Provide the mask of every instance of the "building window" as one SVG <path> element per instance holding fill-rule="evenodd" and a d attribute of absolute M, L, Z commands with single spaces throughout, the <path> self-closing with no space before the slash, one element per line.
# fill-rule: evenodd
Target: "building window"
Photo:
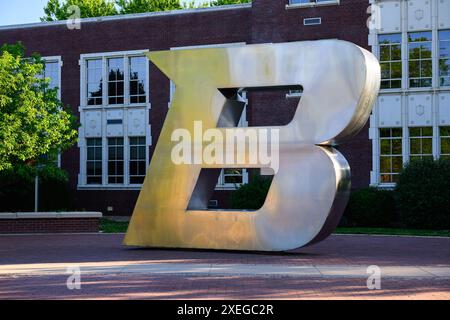
<path fill-rule="evenodd" d="M 401 34 L 389 34 L 385 35 L 379 35 L 380 57 L 380 62 L 382 75 L 381 88 L 386 89 L 401 88 L 402 84 L 402 78 L 401 43 Z"/>
<path fill-rule="evenodd" d="M 124 104 L 124 62 L 123 58 L 109 58 L 108 61 L 108 103 L 111 105 Z"/>
<path fill-rule="evenodd" d="M 439 45 L 440 49 L 439 54 L 439 66 L 440 86 L 450 86 L 450 30 L 439 31 Z"/>
<path fill-rule="evenodd" d="M 381 183 L 393 183 L 397 182 L 398 176 L 403 166 L 402 153 L 402 128 L 381 128 L 380 131 L 380 171 Z"/>
<path fill-rule="evenodd" d="M 146 77 L 147 59 L 144 57 L 130 57 L 129 60 L 130 80 L 129 84 L 130 92 L 129 91 L 130 97 L 130 104 L 142 103 L 146 103 L 146 91 L 145 87 L 146 81 Z"/>
<path fill-rule="evenodd" d="M 440 158 L 446 159 L 450 159 L 450 126 L 446 126 L 448 127 L 440 127 Z"/>
<path fill-rule="evenodd" d="M 429 159 L 433 159 L 432 144 L 433 131 L 432 127 L 417 127 L 415 128 L 409 128 L 410 155 L 410 160 L 423 159 L 427 158 Z"/>
<path fill-rule="evenodd" d="M 324 3 L 338 3 L 338 0 L 290 0 L 289 3 L 291 5 L 309 4 Z"/>
<path fill-rule="evenodd" d="M 124 138 L 108 138 L 108 184 L 123 184 L 124 182 Z"/>
<path fill-rule="evenodd" d="M 87 184 L 102 184 L 102 138 L 86 138 L 87 150 L 87 162 L 86 160 L 87 168 Z"/>
<path fill-rule="evenodd" d="M 98 58 L 92 55 L 85 58 L 86 78 L 86 104 L 90 106 L 138 104 L 145 105 L 148 101 L 147 93 L 148 77 L 148 59 L 141 54 L 123 54 L 119 56 L 117 53 L 112 53 L 111 57 L 103 56 Z M 106 101 L 103 101 L 103 75 L 105 75 L 107 83 Z"/>
<path fill-rule="evenodd" d="M 431 32 L 416 32 L 414 33 L 409 33 L 408 37 L 409 47 L 409 84 L 411 88 L 424 87 L 432 87 L 432 36 Z"/>
<path fill-rule="evenodd" d="M 57 89 L 57 94 L 59 99 L 61 99 L 61 92 L 60 88 L 61 82 L 61 67 L 62 63 L 60 57 L 51 57 L 45 58 L 44 56 L 44 68 L 42 76 L 45 78 L 49 79 L 49 89 Z M 44 155 L 46 162 L 52 162 L 56 167 L 61 167 L 61 154 L 58 152 L 55 152 Z"/>
<path fill-rule="evenodd" d="M 147 169 L 146 156 L 146 137 L 132 137 L 129 144 L 130 146 L 129 174 L 130 178 L 130 184 L 142 184 L 145 178 Z"/>
<path fill-rule="evenodd" d="M 59 88 L 60 84 L 60 62 L 58 61 L 45 61 L 44 72 L 44 77 L 49 79 L 50 80 L 49 87 L 51 89 Z"/>
<path fill-rule="evenodd" d="M 323 22 L 322 21 L 320 17 L 316 18 L 306 18 L 303 20 L 303 24 L 306 26 L 313 25 L 319 25 Z"/>
<path fill-rule="evenodd" d="M 102 81 L 102 59 L 96 59 L 92 60 L 87 60 L 87 105 L 102 105 L 103 84 Z"/>

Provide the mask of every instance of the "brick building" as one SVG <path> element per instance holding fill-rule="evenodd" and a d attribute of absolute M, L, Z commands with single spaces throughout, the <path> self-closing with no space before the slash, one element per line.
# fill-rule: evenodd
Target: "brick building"
<path fill-rule="evenodd" d="M 60 165 L 69 172 L 71 189 L 78 209 L 101 211 L 111 215 L 129 215 L 132 211 L 167 112 L 175 88 L 163 74 L 144 57 L 145 51 L 174 50 L 185 48 L 326 39 L 347 40 L 367 49 L 374 47 L 374 52 L 378 53 L 378 38 L 383 29 L 370 32 L 367 26 L 369 0 L 254 0 L 252 4 L 85 19 L 81 19 L 81 30 L 70 30 L 65 21 L 0 27 L 0 43 L 14 43 L 21 40 L 29 52 L 38 52 L 46 59 L 46 75 L 52 79 L 52 85 L 59 88 L 63 103 L 71 106 L 78 116 L 81 124 L 78 145 L 60 155 Z M 352 186 L 356 188 L 382 183 L 379 166 L 379 133 L 384 104 L 379 100 L 371 121 L 372 129 L 367 125 L 356 138 L 339 147 L 352 167 Z M 242 96 L 249 102 L 239 125 L 285 125 L 293 116 L 301 95 L 298 91 L 249 93 Z M 226 206 L 227 198 L 238 183 L 246 183 L 249 174 L 242 170 L 222 173 L 213 198 L 221 207 Z M 440 2 L 448 14 L 450 0 L 419 0 L 415 2 L 432 2 L 434 10 L 429 22 L 438 20 L 436 5 Z M 396 26 L 393 20 L 397 19 L 403 23 L 403 14 L 398 17 L 385 8 L 381 10 L 388 17 L 380 23 Z M 398 5 L 407 8 L 406 1 L 388 1 Z M 432 34 L 437 37 L 438 27 L 433 24 Z M 405 96 L 404 87 L 395 94 Z M 450 29 L 448 22 L 444 17 L 444 27 Z M 396 33 L 408 31 L 399 28 Z M 447 93 L 445 103 L 450 103 Z M 438 57 L 433 55 L 434 64 Z M 434 144 L 438 145 L 437 135 Z"/>

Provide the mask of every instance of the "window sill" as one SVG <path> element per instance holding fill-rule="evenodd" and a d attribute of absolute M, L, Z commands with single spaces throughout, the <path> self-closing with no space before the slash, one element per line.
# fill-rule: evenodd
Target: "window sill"
<path fill-rule="evenodd" d="M 215 190 L 218 191 L 233 191 L 238 189 L 242 184 L 237 184 L 239 185 L 229 185 L 231 186 L 224 185 L 220 185 L 216 186 Z"/>
<path fill-rule="evenodd" d="M 422 93 L 420 92 L 427 93 L 437 93 L 442 91 L 446 91 L 450 90 L 450 87 L 425 87 L 421 88 L 409 88 L 405 89 L 401 88 L 395 89 L 380 89 L 380 94 L 398 93 L 399 94 L 404 93 L 402 94 L 413 93 Z"/>
<path fill-rule="evenodd" d="M 380 183 L 377 185 L 375 185 L 376 188 L 384 190 L 391 190 L 395 189 L 396 185 L 396 183 Z"/>
<path fill-rule="evenodd" d="M 326 6 L 339 5 L 340 3 L 340 1 L 338 0 L 337 1 L 333 1 L 319 2 L 320 3 L 315 2 L 305 3 L 291 4 L 287 4 L 285 8 L 286 8 L 286 10 L 302 8 L 310 8 L 315 7 Z"/>
<path fill-rule="evenodd" d="M 132 108 L 139 108 L 146 107 L 151 108 L 151 103 L 143 103 L 141 104 L 131 104 L 111 105 L 84 105 L 80 107 L 81 110 L 100 109 L 112 109 L 117 108 L 115 109 Z"/>
<path fill-rule="evenodd" d="M 299 99 L 303 96 L 302 95 L 301 93 L 297 94 L 286 94 L 286 98 L 289 99 Z"/>
<path fill-rule="evenodd" d="M 142 185 L 130 185 L 126 186 L 122 185 L 78 185 L 76 189 L 80 191 L 99 190 L 104 190 L 109 191 L 122 190 L 139 191 L 142 189 Z"/>

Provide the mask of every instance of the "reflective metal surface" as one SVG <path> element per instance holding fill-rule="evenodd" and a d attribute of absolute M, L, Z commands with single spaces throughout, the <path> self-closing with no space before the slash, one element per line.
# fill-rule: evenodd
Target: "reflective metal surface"
<path fill-rule="evenodd" d="M 148 54 L 151 61 L 176 83 L 176 91 L 125 239 L 125 245 L 137 246 L 274 251 L 291 250 L 323 240 L 334 230 L 346 205 L 350 189 L 350 168 L 344 157 L 332 147 L 354 136 L 366 124 L 379 89 L 380 68 L 376 59 L 371 53 L 351 43 L 337 40 L 254 45 L 238 47 L 156 52 Z M 185 128 L 192 132 L 194 121 L 203 121 L 204 130 L 217 127 L 220 122 L 232 123 L 233 116 L 223 112 L 226 105 L 232 103 L 217 89 L 303 85 L 303 94 L 295 116 L 289 125 L 280 127 L 280 169 L 274 178 L 264 206 L 260 210 L 252 212 L 228 211 L 205 211 L 197 209 L 204 206 L 212 179 L 207 178 L 197 194 L 197 200 L 191 199 L 202 168 L 222 168 L 226 165 L 175 165 L 171 160 L 171 134 L 175 129 Z M 265 167 L 260 164 L 248 165 L 238 167 Z"/>

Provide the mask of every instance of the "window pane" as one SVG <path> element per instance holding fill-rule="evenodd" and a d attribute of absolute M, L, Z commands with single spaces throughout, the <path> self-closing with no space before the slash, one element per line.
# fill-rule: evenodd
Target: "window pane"
<path fill-rule="evenodd" d="M 427 139 L 423 139 L 422 144 L 422 154 L 432 154 L 432 139 L 430 138 L 425 138 Z"/>
<path fill-rule="evenodd" d="M 102 138 L 88 138 L 86 140 L 87 150 L 86 168 L 87 184 L 102 184 Z"/>
<path fill-rule="evenodd" d="M 441 154 L 450 154 L 450 138 L 441 138 Z"/>
<path fill-rule="evenodd" d="M 87 105 L 101 105 L 102 103 L 102 59 L 95 59 L 93 60 L 87 60 L 86 64 L 87 82 L 86 91 L 87 89 Z"/>
<path fill-rule="evenodd" d="M 389 157 L 381 157 L 380 160 L 380 172 L 382 173 L 391 172 L 391 158 Z"/>
<path fill-rule="evenodd" d="M 381 183 L 390 183 L 395 181 L 394 175 L 399 172 L 400 172 L 403 166 L 402 147 L 402 128 L 384 128 L 380 130 L 380 179 Z"/>
<path fill-rule="evenodd" d="M 123 104 L 124 100 L 124 58 L 109 58 L 108 61 L 108 90 L 109 104 Z"/>
<path fill-rule="evenodd" d="M 447 127 L 440 127 L 440 136 L 446 136 L 450 137 L 450 126 L 445 126 Z"/>
<path fill-rule="evenodd" d="M 145 87 L 147 72 L 147 58 L 141 56 L 141 57 L 129 57 L 130 73 L 130 103 L 146 103 L 146 91 Z"/>
<path fill-rule="evenodd" d="M 421 139 L 415 138 L 411 139 L 410 140 L 410 153 L 413 154 L 421 154 Z"/>
<path fill-rule="evenodd" d="M 124 165 L 123 138 L 108 138 L 108 183 L 113 184 L 122 184 L 124 181 L 123 177 L 124 175 Z"/>
<path fill-rule="evenodd" d="M 393 157 L 392 160 L 392 172 L 399 173 L 402 169 L 403 166 L 402 157 Z"/>
<path fill-rule="evenodd" d="M 402 154 L 402 140 L 400 139 L 393 139 L 392 142 L 392 154 L 398 154 L 396 155 Z"/>
<path fill-rule="evenodd" d="M 410 80 L 409 78 L 410 87 L 430 87 L 432 83 L 431 79 L 432 75 L 432 63 L 431 59 L 432 55 L 432 51 L 431 32 L 416 32 L 408 34 L 409 38 L 409 74 Z"/>

